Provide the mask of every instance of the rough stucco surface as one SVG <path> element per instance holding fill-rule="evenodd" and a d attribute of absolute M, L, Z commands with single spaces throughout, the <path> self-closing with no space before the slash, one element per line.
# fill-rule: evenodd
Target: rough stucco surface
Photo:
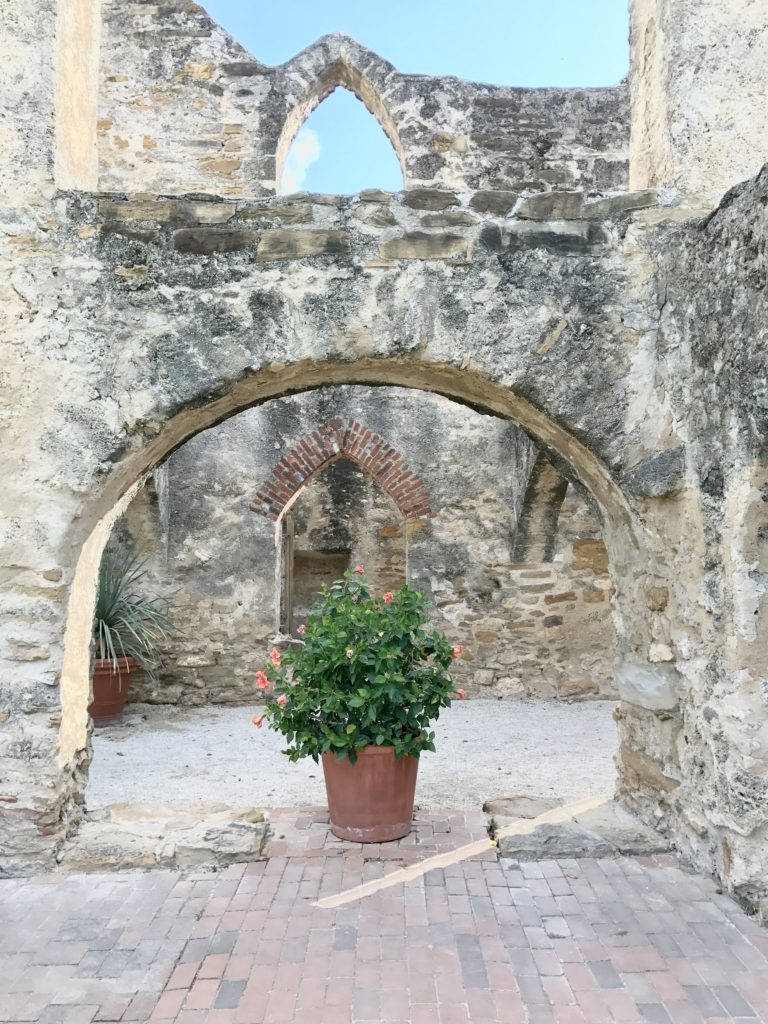
<path fill-rule="evenodd" d="M 143 558 L 149 558 L 147 590 L 168 595 L 180 634 L 164 646 L 160 682 L 137 681 L 130 699 L 191 703 L 255 700 L 254 670 L 260 667 L 278 629 L 276 576 L 280 533 L 271 520 L 253 511 L 252 499 L 276 462 L 302 438 L 335 417 L 361 422 L 396 448 L 426 487 L 433 515 L 408 522 L 375 480 L 346 459 L 315 475 L 292 507 L 296 552 L 347 551 L 347 565 L 363 564 L 374 591 L 380 594 L 418 576 L 434 603 L 436 624 L 467 649 L 455 668 L 455 682 L 473 696 L 497 697 L 518 694 L 577 697 L 612 693 L 612 635 L 607 557 L 598 523 L 577 491 L 557 503 L 550 556 L 531 561 L 517 551 L 517 527 L 537 450 L 527 437 L 505 420 L 486 416 L 437 396 L 393 388 L 341 387 L 275 401 L 241 414 L 193 439 L 171 457 L 150 486 L 135 499 L 117 529 L 118 536 Z M 319 578 L 304 585 L 310 605 L 320 586 Z"/>
<path fill-rule="evenodd" d="M 735 182 L 757 173 L 766 158 L 765 138 L 768 133 L 768 109 L 765 102 L 766 54 L 768 50 L 768 21 L 763 0 L 633 0 L 632 9 L 632 77 L 633 120 L 631 187 L 668 187 L 680 193 L 689 204 L 715 205 Z"/>
<path fill-rule="evenodd" d="M 768 476 L 765 439 L 768 435 L 768 298 L 765 290 L 768 279 L 768 171 L 765 167 L 757 179 L 735 189 L 712 215 L 674 233 L 659 256 L 660 284 L 666 296 L 659 345 L 665 359 L 685 352 L 686 372 L 670 385 L 689 409 L 690 474 L 699 487 L 703 524 L 701 600 L 707 609 L 709 656 L 701 659 L 697 684 L 690 688 L 678 743 L 683 771 L 698 784 L 680 812 L 690 824 L 689 833 L 700 863 L 715 863 L 724 880 L 749 902 L 764 896 L 765 854 L 768 844 Z"/>
<path fill-rule="evenodd" d="M 447 144 L 421 107 L 436 91 L 428 79 L 392 74 L 381 60 L 338 38 L 322 41 L 285 71 L 269 72 L 284 91 L 254 97 L 263 164 L 218 190 L 206 179 L 203 199 L 162 166 L 141 188 L 161 187 L 177 198 L 135 196 L 134 168 L 102 159 L 104 195 L 50 192 L 52 11 L 23 2 L 7 34 L 43 65 L 39 102 L 32 102 L 33 62 L 14 71 L 4 120 L 31 155 L 25 182 L 18 171 L 18 147 L 2 151 L 5 208 L 0 246 L 0 325 L 3 339 L 2 476 L 3 621 L 0 630 L 0 815 L 4 872 L 48 866 L 78 818 L 88 761 L 87 658 L 95 557 L 117 503 L 190 436 L 254 405 L 319 386 L 385 384 L 437 392 L 520 425 L 595 498 L 610 565 L 619 690 L 619 794 L 628 806 L 663 831 L 699 866 L 717 870 L 727 887 L 754 905 L 767 898 L 765 644 L 765 244 L 766 172 L 728 197 L 707 221 L 690 220 L 688 211 L 657 206 L 653 193 L 594 194 L 624 185 L 596 174 L 600 148 L 615 169 L 615 136 L 590 137 L 586 162 L 573 161 L 568 191 L 541 192 L 543 160 L 522 189 L 516 164 L 460 140 L 486 88 L 451 81 L 441 113 Z M 275 130 L 343 78 L 377 104 L 390 84 L 408 113 L 409 131 L 399 131 L 408 189 L 399 195 L 273 198 Z M 675 33 L 689 33 L 688 47 L 708 38 L 708 22 L 690 6 L 686 22 L 665 25 L 666 100 L 685 86 L 674 70 Z M 719 182 L 751 171 L 722 144 L 687 151 L 697 175 Z M 568 151 L 579 119 L 599 96 L 569 92 L 555 121 Z M 180 20 L 199 15 L 187 3 L 124 8 L 163 21 L 170 49 Z M 751 37 L 740 7 L 722 4 L 731 17 L 721 39 L 725 64 Z M 409 552 L 413 581 L 428 585 L 429 572 L 414 540 Z M 141 66 L 137 93 L 151 97 L 152 66 Z M 208 33 L 195 44 L 187 32 L 186 44 L 206 62 Z M 99 528 L 72 584 L 83 544 Z M 106 4 L 105 39 L 119 11 Z M 556 92 L 530 101 L 558 104 Z M 116 45 L 107 42 L 105 68 Z"/>

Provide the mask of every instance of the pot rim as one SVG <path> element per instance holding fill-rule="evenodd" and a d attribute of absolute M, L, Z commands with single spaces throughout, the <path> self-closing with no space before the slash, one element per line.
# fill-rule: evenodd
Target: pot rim
<path fill-rule="evenodd" d="M 120 670 L 120 666 L 123 666 L 123 671 L 128 671 L 133 669 L 137 663 L 135 658 L 131 656 L 122 656 L 116 659 L 118 666 L 118 673 Z M 114 665 L 113 659 L 108 658 L 104 659 L 100 658 L 95 658 L 93 664 L 94 669 L 103 669 Z M 112 674 L 118 674 L 116 671 Z"/>
<path fill-rule="evenodd" d="M 371 744 L 363 748 L 360 748 L 357 752 L 358 759 L 361 757 L 385 756 L 394 751 L 394 746 L 390 745 L 379 745 Z M 335 760 L 339 760 L 336 756 L 336 752 L 332 750 L 323 751 L 322 757 L 331 757 Z M 418 752 L 417 754 L 405 755 L 400 760 L 406 757 L 420 758 Z M 349 758 L 343 758 L 342 760 Z"/>

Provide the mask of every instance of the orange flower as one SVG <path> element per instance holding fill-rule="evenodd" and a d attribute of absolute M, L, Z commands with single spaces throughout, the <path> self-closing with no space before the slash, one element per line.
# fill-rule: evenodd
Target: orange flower
<path fill-rule="evenodd" d="M 453 654 L 454 658 L 461 656 L 464 651 L 463 645 L 457 644 L 453 648 Z"/>
<path fill-rule="evenodd" d="M 284 694 L 277 697 L 276 703 L 281 707 L 284 707 L 287 703 L 288 698 Z"/>
<path fill-rule="evenodd" d="M 300 624 L 297 630 L 298 634 L 302 635 L 304 634 L 306 630 L 306 626 L 304 624 Z"/>
<path fill-rule="evenodd" d="M 365 573 L 364 567 L 361 563 L 355 567 L 354 572 L 361 575 Z"/>
<path fill-rule="evenodd" d="M 257 687 L 261 690 L 267 690 L 269 687 L 269 682 L 266 674 L 260 670 L 255 673 L 256 683 Z"/>
<path fill-rule="evenodd" d="M 263 723 L 264 716 L 260 714 L 255 714 L 252 718 L 252 724 L 257 728 L 261 728 Z"/>
<path fill-rule="evenodd" d="M 459 688 L 456 692 L 459 699 L 465 699 L 466 694 L 464 690 Z"/>
<path fill-rule="evenodd" d="M 386 603 L 390 603 L 393 601 L 394 597 L 392 593 L 390 592 L 386 592 L 383 596 L 383 601 Z"/>
<path fill-rule="evenodd" d="M 270 653 L 270 657 L 272 662 L 275 667 L 280 667 L 280 656 L 279 651 L 274 647 Z"/>

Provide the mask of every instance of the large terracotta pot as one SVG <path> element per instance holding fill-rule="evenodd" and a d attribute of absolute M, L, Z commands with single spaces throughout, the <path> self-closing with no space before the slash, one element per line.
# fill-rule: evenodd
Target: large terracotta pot
<path fill-rule="evenodd" d="M 395 758 L 393 747 L 371 745 L 360 751 L 354 766 L 347 757 L 339 761 L 333 752 L 323 753 L 323 767 L 330 814 L 331 830 L 338 838 L 360 843 L 377 843 L 400 839 L 411 831 L 415 789 L 419 758 L 412 756 Z"/>
<path fill-rule="evenodd" d="M 132 658 L 119 658 L 117 668 L 112 661 L 107 659 L 95 659 L 92 679 L 93 699 L 88 709 L 95 726 L 109 725 L 119 721 L 122 715 L 128 691 L 131 672 L 137 662 Z"/>

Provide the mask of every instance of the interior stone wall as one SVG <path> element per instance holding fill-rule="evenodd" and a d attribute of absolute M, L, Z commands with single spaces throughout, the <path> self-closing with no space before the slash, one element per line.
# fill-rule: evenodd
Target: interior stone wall
<path fill-rule="evenodd" d="M 397 589 L 405 584 L 407 573 L 407 552 L 406 521 L 394 502 L 370 474 L 348 459 L 342 459 L 330 465 L 309 481 L 291 508 L 295 529 L 295 553 L 343 550 L 348 552 L 348 568 L 364 565 L 367 580 L 375 593 L 380 594 Z M 310 608 L 319 593 L 319 586 L 305 589 Z M 295 627 L 303 618 L 294 621 Z"/>

